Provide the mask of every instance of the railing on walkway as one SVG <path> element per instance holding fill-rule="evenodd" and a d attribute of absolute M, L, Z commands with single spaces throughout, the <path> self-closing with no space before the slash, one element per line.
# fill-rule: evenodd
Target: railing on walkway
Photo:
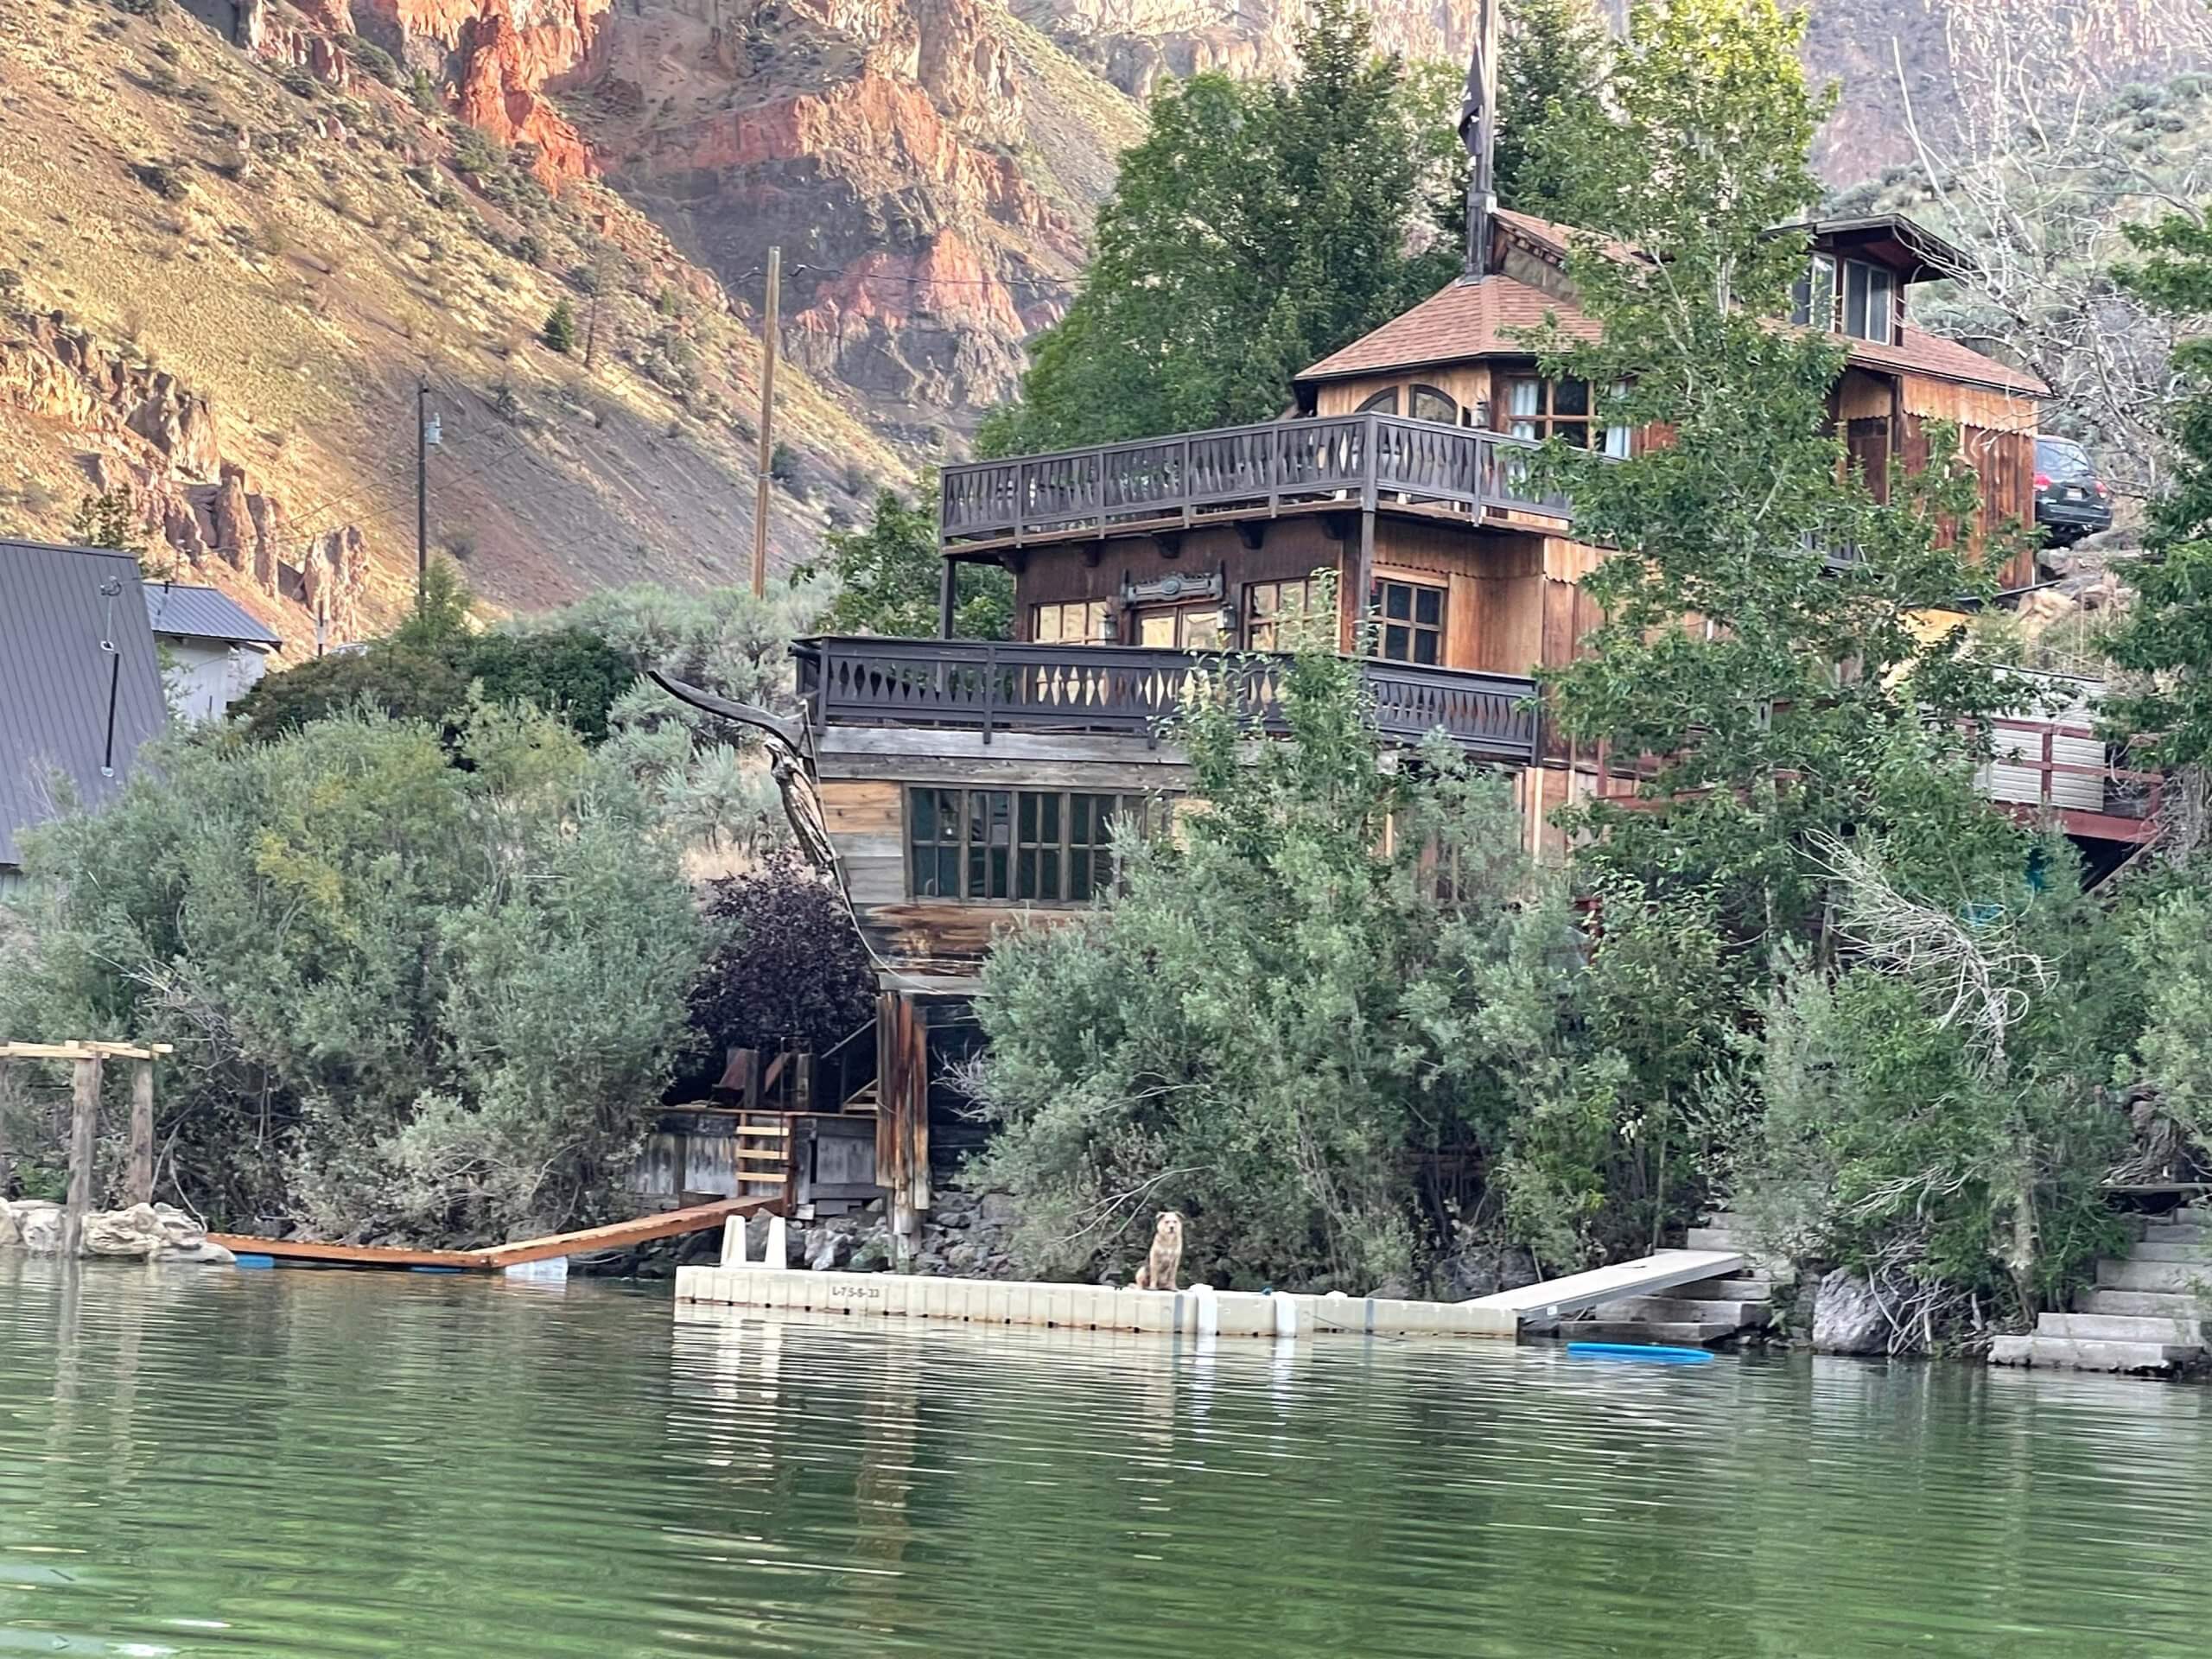
<path fill-rule="evenodd" d="M 940 537 L 944 545 L 1051 535 L 1167 520 L 1192 524 L 1211 514 L 1334 500 L 1364 508 L 1391 501 L 1446 505 L 1478 516 L 1489 509 L 1514 509 L 1568 520 L 1571 510 L 1564 496 L 1538 491 L 1530 480 L 1534 443 L 1491 432 L 1370 413 L 1274 422 L 1057 453 L 948 466 L 941 477 Z"/>
<path fill-rule="evenodd" d="M 1118 734 L 1150 738 L 1179 705 L 1194 677 L 1232 660 L 1252 665 L 1236 679 L 1249 716 L 1269 729 L 1281 729 L 1280 658 L 1246 658 L 1117 645 L 1046 645 L 824 637 L 795 645 L 800 691 L 814 725 L 897 725 L 998 732 Z M 1471 755 L 1531 765 L 1538 753 L 1535 684 L 1530 678 L 1364 658 L 1361 664 L 1381 734 L 1394 741 L 1414 742 L 1440 728 Z"/>
<path fill-rule="evenodd" d="M 1993 758 L 1982 766 L 1977 780 L 1981 792 L 1993 801 L 2056 815 L 2063 826 L 2075 832 L 2124 840 L 2148 839 L 2154 833 L 2163 801 L 2164 773 L 2125 766 L 2125 752 L 2110 749 L 2093 727 L 2061 719 L 2022 718 L 2000 718 L 1993 721 Z"/>

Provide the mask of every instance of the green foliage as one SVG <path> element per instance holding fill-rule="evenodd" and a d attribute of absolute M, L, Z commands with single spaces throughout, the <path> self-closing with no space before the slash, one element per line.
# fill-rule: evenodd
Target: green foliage
<path fill-rule="evenodd" d="M 1498 74 L 1499 110 L 1494 163 L 1497 194 L 1502 206 L 1546 218 L 1558 219 L 1570 178 L 1560 145 L 1540 153 L 1536 137 L 1548 124 L 1566 124 L 1599 117 L 1609 32 L 1590 0 L 1506 0 L 1503 9 L 1504 40 Z"/>
<path fill-rule="evenodd" d="M 1300 73 L 1288 86 L 1207 73 L 1165 84 L 1152 105 L 1147 137 L 1123 155 L 1115 190 L 1098 214 L 1096 257 L 1068 314 L 1037 341 L 1019 403 L 993 412 L 977 441 L 983 454 L 1041 449 L 1266 419 L 1283 408 L 1293 374 L 1388 319 L 1449 278 L 1459 262 L 1449 245 L 1409 251 L 1444 187 L 1436 171 L 1454 165 L 1400 63 L 1371 56 L 1369 21 L 1351 0 L 1323 0 L 1300 35 Z"/>
<path fill-rule="evenodd" d="M 2197 334 L 2176 346 L 2171 365 L 2180 383 L 2164 423 L 2176 456 L 2171 488 L 2152 505 L 2145 556 L 2124 569 L 2135 602 L 2106 639 L 2105 651 L 2115 664 L 2134 676 L 2128 695 L 2110 699 L 2104 711 L 2117 730 L 2139 739 L 2144 753 L 2164 764 L 2201 766 L 2212 759 L 2212 342 Z M 2175 214 L 2151 227 L 2130 227 L 2130 241 L 2150 257 L 2123 275 L 2124 284 L 2175 322 L 2193 329 L 2212 309 L 2212 232 L 2195 218 Z"/>
<path fill-rule="evenodd" d="M 684 1035 L 685 1001 L 705 944 L 675 853 L 632 785 L 545 718 L 486 711 L 471 720 L 457 768 L 433 727 L 367 715 L 334 716 L 264 744 L 220 733 L 171 740 L 145 759 L 122 794 L 96 816 L 71 817 L 27 836 L 26 915 L 0 973 L 0 1021 L 8 1028 L 134 1034 L 178 1045 L 158 1092 L 163 1186 L 220 1221 L 293 1214 L 328 1235 L 476 1243 L 592 1220 L 620 1199 L 618 1178 L 649 1122 Z"/>
<path fill-rule="evenodd" d="M 2050 880 L 2037 893 L 2025 878 L 2026 836 L 2013 836 L 2007 864 L 1964 854 L 1948 874 L 1904 897 L 1925 910 L 1912 957 L 1866 949 L 1854 899 L 1845 900 L 1845 925 L 1855 941 L 1840 973 L 1799 960 L 1768 995 L 1754 1070 L 1757 1109 L 1737 1147 L 1737 1198 L 1770 1243 L 1803 1258 L 1836 1262 L 1868 1271 L 1911 1312 L 1916 1344 L 1973 1322 L 2021 1319 L 2063 1300 L 2095 1257 L 2120 1242 L 2101 1187 L 2128 1143 L 2129 1120 L 2103 1086 L 2136 1019 L 2120 932 L 2079 891 L 2078 876 L 2063 842 L 2041 849 Z M 1986 981 L 1937 966 L 1934 922 L 1972 949 Z M 2005 1022 L 1999 1038 L 1980 1027 L 1976 1013 L 1993 998 Z"/>
<path fill-rule="evenodd" d="M 70 531 L 71 542 L 79 546 L 105 548 L 129 552 L 143 559 L 145 552 L 143 522 L 138 518 L 128 488 L 116 488 L 84 495 L 72 518 Z"/>
<path fill-rule="evenodd" d="M 823 538 L 837 594 L 823 623 L 828 631 L 929 639 L 938 634 L 940 575 L 944 566 L 933 515 L 885 487 L 875 497 L 869 522 L 864 529 L 830 531 Z M 1012 575 L 996 566 L 956 571 L 968 590 L 955 611 L 955 635 L 967 639 L 1002 639 L 1012 637 Z"/>
<path fill-rule="evenodd" d="M 418 111 L 426 114 L 436 112 L 442 102 L 437 85 L 426 70 L 418 67 L 412 72 L 408 88 L 410 99 Z"/>
<path fill-rule="evenodd" d="M 1637 1057 L 1593 1041 L 1593 1027 L 1665 1020 L 1666 1001 L 1630 1015 L 1644 970 L 1674 983 L 1678 969 L 1624 947 L 1646 966 L 1597 988 L 1562 894 L 1522 860 L 1511 791 L 1497 778 L 1469 773 L 1447 745 L 1425 749 L 1419 769 L 1384 764 L 1355 667 L 1322 649 L 1296 654 L 1282 677 L 1288 738 L 1253 746 L 1225 682 L 1194 703 L 1178 734 L 1191 756 L 1198 810 L 1178 814 L 1176 833 L 1120 838 L 1123 881 L 1096 913 L 1059 926 L 1001 934 L 988 958 L 977 1011 L 990 1044 L 976 1085 L 985 1116 L 999 1128 L 984 1177 L 1013 1191 L 1024 1218 L 1015 1248 L 1027 1266 L 1051 1272 L 1125 1258 L 1158 1208 L 1179 1208 L 1191 1219 L 1189 1273 L 1217 1283 L 1371 1289 L 1430 1270 L 1461 1207 L 1558 1266 L 1583 1261 L 1607 1234 L 1641 1230 L 1646 1216 L 1631 1204 L 1605 1211 L 1608 1174 L 1636 1161 Z"/>
<path fill-rule="evenodd" d="M 356 35 L 343 36 L 343 42 L 354 61 L 382 85 L 397 87 L 399 84 L 399 67 L 389 52 L 374 42 Z"/>
<path fill-rule="evenodd" d="M 541 341 L 550 350 L 565 355 L 574 351 L 578 342 L 577 327 L 573 309 L 566 297 L 557 301 L 547 315 L 541 331 Z"/>
<path fill-rule="evenodd" d="M 1891 480 L 1889 505 L 1846 473 L 1827 404 L 1842 353 L 1828 335 L 1776 328 L 1806 255 L 1802 241 L 1771 231 L 1807 211 L 1819 194 L 1805 157 L 1823 105 L 1808 93 L 1796 54 L 1803 20 L 1766 0 L 1678 0 L 1641 6 L 1610 67 L 1611 119 L 1565 111 L 1538 135 L 1535 151 L 1568 169 L 1567 214 L 1592 231 L 1569 262 L 1587 311 L 1605 325 L 1602 343 L 1544 338 L 1545 372 L 1588 381 L 1613 425 L 1670 430 L 1673 440 L 1613 464 L 1578 450 L 1553 454 L 1547 467 L 1575 497 L 1578 535 L 1622 550 L 1581 584 L 1604 613 L 1580 659 L 1551 676 L 1560 729 L 1580 742 L 1659 758 L 1645 792 L 1675 798 L 1662 812 L 1594 807 L 1586 821 L 1604 834 L 1591 862 L 1656 887 L 1712 887 L 1729 926 L 1745 937 L 1799 925 L 1817 910 L 1819 881 L 1802 855 L 1808 835 L 1850 824 L 1885 830 L 1908 810 L 1958 726 L 2002 704 L 1999 683 L 1925 626 L 1928 615 L 1990 590 L 2000 547 L 1975 558 L 1943 531 L 1971 513 L 1979 488 L 1949 433 L 1936 433 L 1926 473 Z M 1619 257 L 1601 236 L 1662 256 Z"/>

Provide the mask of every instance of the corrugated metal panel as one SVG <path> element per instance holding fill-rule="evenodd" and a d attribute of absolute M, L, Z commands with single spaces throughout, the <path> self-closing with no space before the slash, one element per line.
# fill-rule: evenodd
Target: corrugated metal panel
<path fill-rule="evenodd" d="M 256 644 L 281 647 L 282 638 L 228 597 L 214 588 L 149 582 L 143 588 L 149 618 L 156 633 L 237 644 Z"/>
<path fill-rule="evenodd" d="M 162 730 L 166 718 L 156 655 L 135 561 L 129 554 L 0 540 L 0 866 L 20 862 L 16 832 L 54 815 L 54 771 L 73 780 L 79 802 L 96 803 L 118 789 L 139 746 Z"/>

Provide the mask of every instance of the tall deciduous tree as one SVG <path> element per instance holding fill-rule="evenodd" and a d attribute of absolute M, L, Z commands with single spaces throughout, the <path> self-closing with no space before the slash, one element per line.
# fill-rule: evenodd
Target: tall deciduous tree
<path fill-rule="evenodd" d="M 1439 239 L 1431 215 L 1450 156 L 1433 139 L 1450 122 L 1416 91 L 1398 60 L 1374 56 L 1368 19 L 1351 0 L 1320 0 L 1300 39 L 1301 69 L 1291 85 L 1239 83 L 1214 73 L 1169 84 L 1154 100 L 1147 137 L 1123 156 L 1115 191 L 1098 214 L 1096 256 L 1067 315 L 1038 341 L 1019 403 L 994 413 L 979 441 L 987 451 L 1005 454 L 1266 419 L 1281 411 L 1295 372 L 1391 317 L 1451 276 L 1459 255 Z"/>
<path fill-rule="evenodd" d="M 1964 661 L 1934 620 L 1991 586 L 2001 549 L 1976 554 L 1946 530 L 1972 517 L 1977 481 L 1939 431 L 1926 473 L 1895 481 L 1886 505 L 1850 473 L 1829 420 L 1828 393 L 1844 363 L 1840 341 L 1781 324 L 1807 256 L 1803 238 L 1775 232 L 1820 198 L 1807 154 L 1826 101 L 1808 90 L 1797 56 L 1803 21 L 1770 0 L 1646 0 L 1611 55 L 1610 118 L 1556 111 L 1535 145 L 1539 156 L 1572 162 L 1564 205 L 1572 222 L 1588 227 L 1569 264 L 1586 310 L 1605 325 L 1602 341 L 1545 339 L 1544 372 L 1587 381 L 1616 425 L 1666 435 L 1624 461 L 1562 450 L 1552 458 L 1575 499 L 1578 536 L 1618 550 L 1583 585 L 1604 613 L 1582 658 L 1551 677 L 1559 726 L 1576 741 L 1659 759 L 1643 791 L 1669 802 L 1660 812 L 1593 807 L 1595 864 L 1649 881 L 1717 885 L 1724 912 L 1747 933 L 1792 924 L 1814 906 L 1821 882 L 1804 853 L 1808 836 L 1851 824 L 1886 830 L 1910 817 L 1949 824 L 1969 808 L 1944 762 L 1962 747 L 1955 731 L 2001 702 L 1994 678 Z"/>

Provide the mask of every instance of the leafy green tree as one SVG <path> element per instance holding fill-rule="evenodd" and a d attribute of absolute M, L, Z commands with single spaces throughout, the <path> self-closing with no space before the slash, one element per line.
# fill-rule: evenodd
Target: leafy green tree
<path fill-rule="evenodd" d="M 2212 340 L 2194 332 L 2175 346 L 2171 362 L 2181 384 L 2164 423 L 2176 460 L 2170 489 L 2151 504 L 2145 556 L 2123 567 L 2134 602 L 2102 643 L 2110 661 L 2131 675 L 2127 694 L 2107 700 L 2104 711 L 2117 730 L 2135 739 L 2142 756 L 2169 765 L 2200 767 L 2212 760 Z M 2212 232 L 2194 218 L 2174 214 L 2152 227 L 2130 227 L 2130 240 L 2150 257 L 2121 276 L 2126 287 L 2177 323 L 2194 331 L 2212 311 Z"/>
<path fill-rule="evenodd" d="M 1840 887 L 1840 969 L 1826 969 L 1800 952 L 1764 1001 L 1752 1078 L 1757 1100 L 1736 1149 L 1736 1199 L 1772 1249 L 1860 1269 L 1885 1294 L 1897 1322 L 1897 1346 L 1919 1348 L 1993 1324 L 2020 1323 L 2063 1298 L 2120 1236 L 2102 1191 L 2108 1172 L 2126 1150 L 2130 1123 L 2104 1085 L 2138 1022 L 2120 931 L 2082 891 L 2069 848 L 2056 836 L 2042 849 L 2048 880 L 2027 880 L 2013 846 L 1989 836 L 1956 849 L 1947 871 L 1919 860 L 1925 885 L 1900 884 L 1879 842 L 1830 843 Z"/>
<path fill-rule="evenodd" d="M 541 340 L 548 349 L 564 355 L 571 353 L 576 346 L 578 335 L 575 315 L 569 302 L 565 297 L 556 301 L 544 321 L 541 332 Z"/>
<path fill-rule="evenodd" d="M 1458 267 L 1458 253 L 1425 226 L 1440 193 L 1435 169 L 1450 166 L 1398 60 L 1374 57 L 1366 13 L 1350 0 L 1320 0 L 1300 35 L 1300 70 L 1292 84 L 1240 83 L 1214 73 L 1167 84 L 1152 103 L 1148 136 L 1122 156 L 1116 188 L 1098 214 L 1096 257 L 1066 316 L 1038 340 L 1019 402 L 993 413 L 977 440 L 983 453 L 1014 453 L 1266 419 L 1281 411 L 1296 372 L 1384 321 L 1444 283 Z"/>
<path fill-rule="evenodd" d="M 1501 206 L 1556 219 L 1567 191 L 1567 157 L 1557 145 L 1541 151 L 1535 138 L 1548 122 L 1566 123 L 1603 117 L 1603 74 L 1608 60 L 1608 32 L 1591 0 L 1505 0 L 1503 16 L 1504 41 L 1498 73 L 1499 113 L 1494 160 L 1496 187 Z"/>
<path fill-rule="evenodd" d="M 1192 1218 L 1189 1272 L 1214 1282 L 1371 1289 L 1419 1274 L 1440 1280 L 1458 1217 L 1564 1267 L 1649 1235 L 1650 1208 L 1608 1205 L 1623 1170 L 1651 1165 L 1635 1147 L 1637 1057 L 1592 1034 L 1652 982 L 1630 971 L 1600 995 L 1562 893 L 1527 865 L 1510 791 L 1438 741 L 1415 766 L 1390 765 L 1374 734 L 1357 671 L 1323 646 L 1294 655 L 1281 683 L 1289 736 L 1254 745 L 1229 696 L 1202 695 L 1187 709 L 1183 730 L 1198 810 L 1176 814 L 1174 834 L 1121 835 L 1122 880 L 1096 913 L 995 941 L 976 1009 L 990 1043 L 977 1084 L 983 1110 L 998 1128 L 984 1177 L 1013 1191 L 1023 1217 L 1016 1251 L 1031 1268 L 1063 1273 L 1126 1260 L 1157 1209 L 1174 1206 Z M 1670 954 L 1681 965 L 1714 954 L 1684 937 Z M 1687 1160 L 1656 1181 L 1684 1181 Z"/>
<path fill-rule="evenodd" d="M 620 1178 L 651 1121 L 686 1033 L 687 997 L 708 944 L 673 846 L 628 779 L 548 717 L 482 709 L 461 737 L 467 766 L 450 766 L 442 732 L 424 723 L 341 714 L 261 744 L 220 731 L 167 739 L 105 809 L 59 820 L 28 836 L 20 926 L 0 930 L 0 1026 L 151 1037 L 178 1046 L 159 1092 L 162 1188 L 224 1222 L 293 1215 L 326 1236 L 477 1243 L 595 1219 L 626 1205 Z"/>
<path fill-rule="evenodd" d="M 1830 336 L 1777 327 L 1807 255 L 1802 240 L 1773 233 L 1820 198 L 1807 156 L 1825 103 L 1808 92 L 1797 54 L 1804 20 L 1769 0 L 1671 0 L 1638 6 L 1608 69 L 1610 112 L 1559 111 L 1537 136 L 1535 155 L 1562 166 L 1564 213 L 1587 229 L 1569 261 L 1586 310 L 1605 325 L 1602 341 L 1541 338 L 1543 372 L 1589 383 L 1612 425 L 1671 435 L 1618 462 L 1555 447 L 1546 466 L 1573 494 L 1578 536 L 1619 550 L 1582 584 L 1604 614 L 1577 661 L 1548 677 L 1559 728 L 1577 741 L 1651 760 L 1643 793 L 1667 803 L 1656 811 L 1595 804 L 1579 820 L 1600 833 L 1586 863 L 1662 893 L 1681 887 L 1710 890 L 1738 938 L 1773 938 L 1816 918 L 1823 881 L 1805 853 L 1810 836 L 1849 825 L 1888 834 L 1920 815 L 1948 827 L 1964 797 L 1944 761 L 1970 745 L 1973 722 L 2004 703 L 2003 688 L 1927 620 L 1991 589 L 2005 549 L 1970 550 L 1946 528 L 1971 516 L 1979 486 L 1948 433 L 1936 431 L 1925 473 L 1893 480 L 1886 505 L 1847 466 L 1827 405 L 1843 355 Z M 1624 258 L 1603 238 L 1643 251 Z"/>
<path fill-rule="evenodd" d="M 887 488 L 877 493 L 868 525 L 858 531 L 831 531 L 824 538 L 837 594 L 823 621 L 830 631 L 929 639 L 938 633 L 939 578 L 944 563 L 933 515 Z M 1011 637 L 1013 582 L 1010 574 L 997 566 L 959 572 L 967 590 L 955 611 L 955 633 L 965 639 L 1002 639 Z"/>

